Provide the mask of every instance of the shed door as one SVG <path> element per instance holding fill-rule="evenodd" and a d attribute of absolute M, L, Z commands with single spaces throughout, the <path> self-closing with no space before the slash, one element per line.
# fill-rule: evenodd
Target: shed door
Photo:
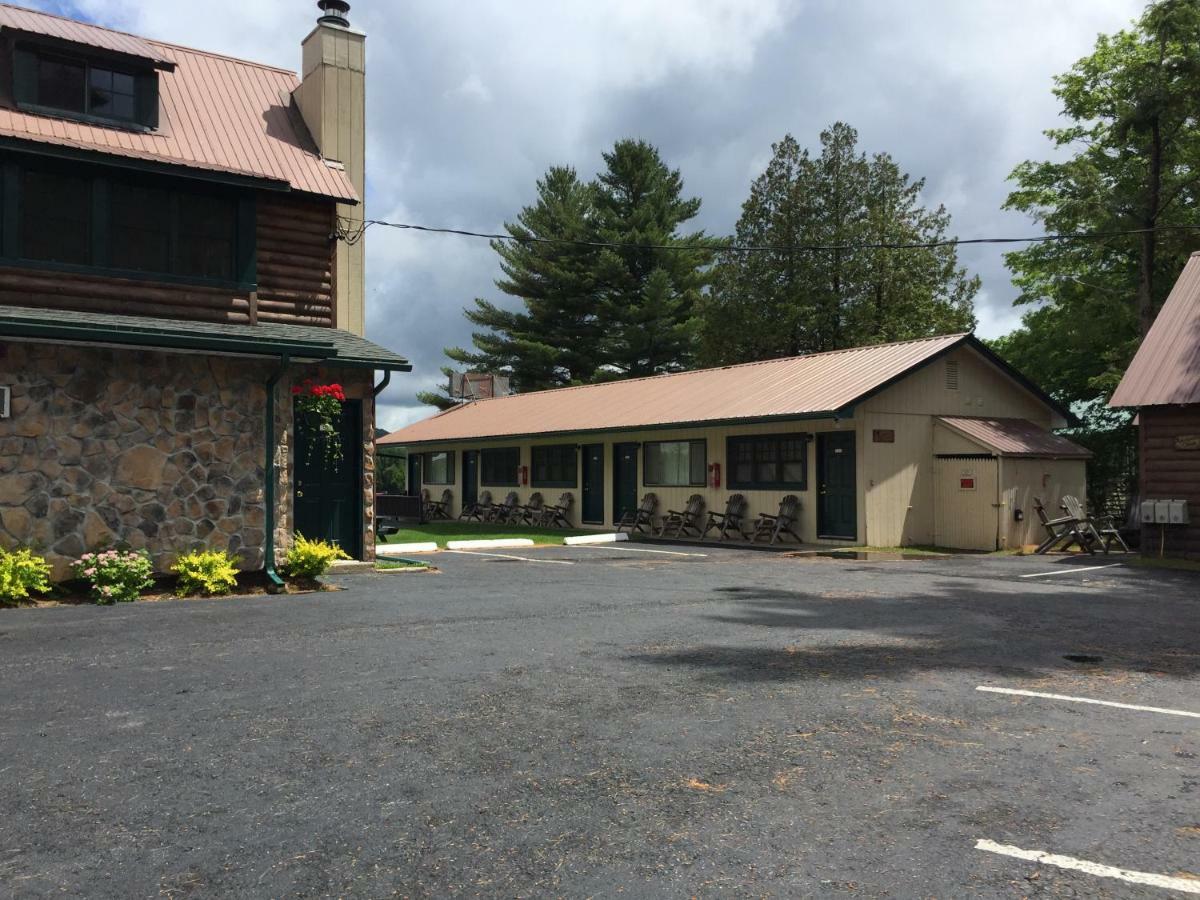
<path fill-rule="evenodd" d="M 988 551 L 998 550 L 998 463 L 994 457 L 938 457 L 935 462 L 935 544 L 950 549 Z"/>

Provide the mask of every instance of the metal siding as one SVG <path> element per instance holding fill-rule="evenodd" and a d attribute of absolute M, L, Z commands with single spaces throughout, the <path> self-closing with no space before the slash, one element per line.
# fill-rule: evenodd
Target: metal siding
<path fill-rule="evenodd" d="M 1110 402 L 1113 407 L 1139 407 L 1159 405 L 1200 403 L 1200 253 L 1192 253 L 1149 332 L 1144 339 Z"/>
<path fill-rule="evenodd" d="M 360 198 L 345 173 L 328 166 L 304 129 L 297 126 L 290 96 L 299 84 L 294 72 L 154 41 L 143 40 L 109 30 L 32 11 L 0 6 L 0 25 L 17 14 L 24 30 L 64 30 L 63 39 L 111 50 L 110 43 L 131 41 L 150 49 L 133 53 L 174 63 L 175 71 L 159 71 L 160 125 L 154 132 L 137 132 L 0 108 L 0 135 L 25 140 L 248 177 L 278 181 L 293 189 L 353 202 Z"/>
<path fill-rule="evenodd" d="M 874 546 L 901 546 L 933 543 L 933 452 L 930 419 L 926 417 L 875 413 L 864 416 L 861 443 L 865 450 L 864 499 L 867 541 Z M 873 443 L 873 433 L 877 428 L 895 431 L 895 443 Z"/>
<path fill-rule="evenodd" d="M 1001 511 L 1001 533 L 1004 547 L 1012 549 L 1039 544 L 1046 535 L 1033 506 L 1033 497 L 1039 498 L 1044 502 L 1048 515 L 1053 518 L 1060 515 L 1060 504 L 1062 496 L 1071 495 L 1086 500 L 1086 461 L 1080 459 L 1062 460 L 1007 458 L 1002 462 Z M 1024 513 L 1024 522 L 1014 522 L 1013 514 L 1018 508 Z"/>
<path fill-rule="evenodd" d="M 1064 437 L 1054 434 L 1023 419 L 993 418 L 939 417 L 939 424 L 988 450 L 1007 456 L 1074 458 L 1089 459 L 1092 453 Z"/>

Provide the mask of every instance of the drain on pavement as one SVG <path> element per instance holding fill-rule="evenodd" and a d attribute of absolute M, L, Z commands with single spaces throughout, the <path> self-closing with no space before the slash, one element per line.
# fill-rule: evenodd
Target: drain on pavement
<path fill-rule="evenodd" d="M 1103 657 L 1095 655 L 1079 654 L 1066 654 L 1063 658 L 1068 661 L 1083 664 L 1096 664 L 1103 661 Z"/>

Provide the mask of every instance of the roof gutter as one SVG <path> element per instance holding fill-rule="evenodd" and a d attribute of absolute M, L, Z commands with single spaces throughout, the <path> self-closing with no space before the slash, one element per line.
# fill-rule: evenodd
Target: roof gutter
<path fill-rule="evenodd" d="M 283 590 L 285 583 L 276 570 L 275 553 L 276 504 L 275 499 L 277 474 L 275 420 L 276 403 L 275 399 L 276 387 L 289 366 L 291 360 L 288 352 L 279 356 L 279 365 L 266 381 L 265 430 L 265 459 L 264 463 L 265 481 L 264 501 L 265 505 L 265 526 L 264 571 L 273 590 Z"/>

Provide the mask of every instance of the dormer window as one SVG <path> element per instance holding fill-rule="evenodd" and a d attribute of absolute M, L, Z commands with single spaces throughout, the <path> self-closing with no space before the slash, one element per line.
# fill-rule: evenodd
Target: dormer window
<path fill-rule="evenodd" d="M 101 124 L 150 129 L 157 127 L 157 74 L 152 67 L 141 70 L 120 61 L 80 56 L 33 44 L 19 44 L 14 51 L 14 94 L 19 106 L 32 112 L 61 116 Z"/>

